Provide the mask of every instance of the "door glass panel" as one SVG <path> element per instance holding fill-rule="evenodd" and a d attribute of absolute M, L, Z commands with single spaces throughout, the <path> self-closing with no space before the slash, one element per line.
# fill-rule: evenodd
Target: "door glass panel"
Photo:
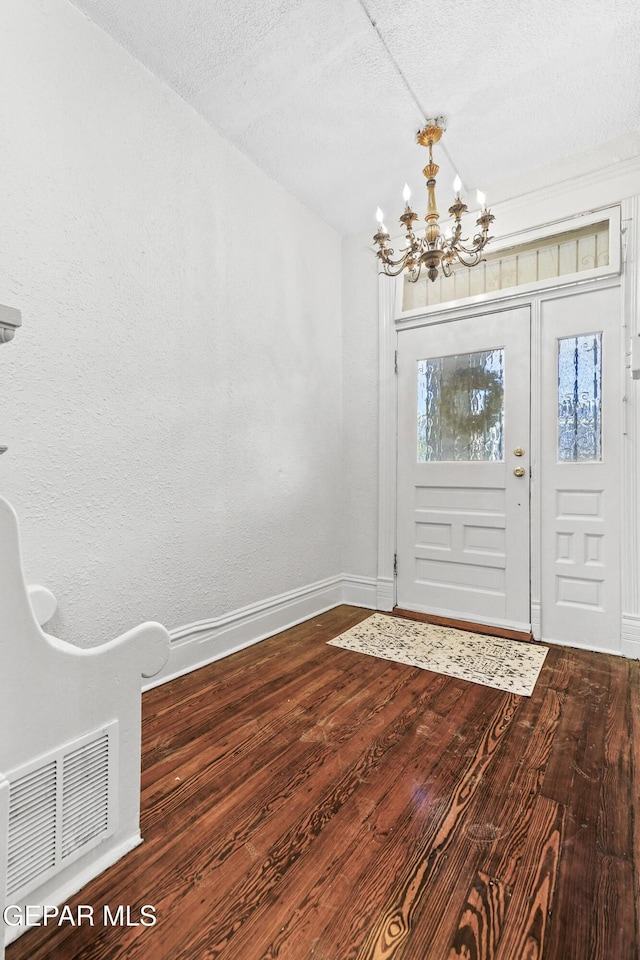
<path fill-rule="evenodd" d="M 558 339 L 558 460 L 562 462 L 600 461 L 602 456 L 601 420 L 602 416 L 601 402 L 602 380 L 602 333 Z"/>
<path fill-rule="evenodd" d="M 418 361 L 417 386 L 417 462 L 450 461 L 500 461 L 504 459 L 503 439 L 504 431 L 504 348 L 486 351 L 427 359 Z"/>

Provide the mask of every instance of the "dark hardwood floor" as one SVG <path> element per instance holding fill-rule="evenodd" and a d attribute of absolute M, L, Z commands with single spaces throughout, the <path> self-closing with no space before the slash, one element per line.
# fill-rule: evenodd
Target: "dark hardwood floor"
<path fill-rule="evenodd" d="M 368 616 L 371 612 L 343 606 L 239 653 L 148 692 L 143 698 L 142 832 L 146 842 L 82 890 L 70 903 L 93 905 L 99 919 L 104 906 L 130 905 L 133 923 L 145 904 L 156 907 L 155 926 L 68 926 L 31 931 L 7 949 L 7 960 L 455 960 L 633 960 L 637 955 L 640 763 L 639 662 L 566 648 L 551 648 L 532 698 L 526 698 L 331 647 L 324 642 Z"/>

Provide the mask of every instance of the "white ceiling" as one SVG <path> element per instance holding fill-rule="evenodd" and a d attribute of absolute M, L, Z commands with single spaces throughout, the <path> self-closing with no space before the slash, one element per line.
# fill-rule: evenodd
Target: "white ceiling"
<path fill-rule="evenodd" d="M 438 189 L 441 211 L 447 210 L 456 169 L 468 190 L 483 187 L 492 199 L 491 186 L 640 130 L 640 4 L 635 0 L 462 0 L 458 4 L 400 0 L 73 0 L 74 4 L 184 98 L 224 136 L 334 228 L 345 234 L 375 228 L 374 211 L 379 203 L 389 224 L 401 211 L 403 182 L 420 191 L 415 207 L 421 212 L 425 150 L 414 142 L 424 116 L 445 115 L 449 126 L 434 158 L 441 166 Z"/>

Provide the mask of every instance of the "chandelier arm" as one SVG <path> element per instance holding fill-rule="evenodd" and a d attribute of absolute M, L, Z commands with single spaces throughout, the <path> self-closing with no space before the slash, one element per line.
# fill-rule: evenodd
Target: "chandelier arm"
<path fill-rule="evenodd" d="M 464 266 L 469 268 L 474 266 L 481 262 L 484 258 L 480 256 L 480 251 L 476 251 L 478 252 L 468 254 L 468 259 L 466 255 L 462 255 L 458 254 L 457 257 L 458 261 Z"/>
<path fill-rule="evenodd" d="M 411 262 L 417 262 L 416 258 L 412 256 L 410 251 L 406 251 L 404 255 L 395 260 L 390 257 L 386 257 L 382 262 L 383 272 L 389 276 L 398 276 L 405 269 L 411 269 Z"/>
<path fill-rule="evenodd" d="M 398 259 L 394 260 L 390 257 L 385 260 L 385 263 L 392 267 L 400 266 L 403 268 L 412 257 L 409 256 L 407 251 L 405 254 Z"/>
<path fill-rule="evenodd" d="M 489 236 L 488 231 L 489 227 L 485 225 L 482 230 L 474 235 L 474 242 L 482 240 L 485 244 L 486 243 L 493 238 Z"/>
<path fill-rule="evenodd" d="M 446 277 L 450 277 L 452 274 L 452 259 L 448 259 L 443 260 L 441 265 L 443 274 Z"/>
<path fill-rule="evenodd" d="M 485 238 L 477 234 L 473 239 L 473 247 L 466 247 L 463 242 L 458 245 L 458 249 L 466 253 L 471 254 L 481 251 L 491 238 Z"/>
<path fill-rule="evenodd" d="M 393 277 L 399 276 L 405 268 L 404 262 L 398 266 L 398 269 L 391 268 L 390 265 L 385 264 L 381 273 L 384 273 L 386 276 Z"/>

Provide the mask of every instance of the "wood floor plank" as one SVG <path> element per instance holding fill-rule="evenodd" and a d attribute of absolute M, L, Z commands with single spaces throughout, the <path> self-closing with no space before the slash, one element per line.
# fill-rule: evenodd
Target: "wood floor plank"
<path fill-rule="evenodd" d="M 353 716 L 347 716 L 344 723 L 335 728 L 332 744 L 322 740 L 300 740 L 294 749 L 282 754 L 284 766 L 272 764 L 257 771 L 259 782 L 248 785 L 254 787 L 254 792 L 246 792 L 247 784 L 240 782 L 230 796 L 217 796 L 215 806 L 211 811 L 203 808 L 195 826 L 196 831 L 214 831 L 222 838 L 203 850 L 197 848 L 188 855 L 189 846 L 175 857 L 170 886 L 178 886 L 193 879 L 199 884 L 206 884 L 223 866 L 225 884 L 229 886 L 243 877 L 247 869 L 247 850 L 258 860 L 278 841 L 298 809 L 315 811 L 323 790 L 353 764 L 370 743 L 371 739 L 368 722 L 376 732 L 406 708 L 410 708 L 413 694 L 403 691 L 406 681 L 400 676 L 395 684 L 389 681 L 397 669 L 383 670 L 388 682 L 378 692 L 378 699 L 369 704 L 366 716 L 355 722 Z M 169 892 L 174 914 L 180 898 Z M 178 836 L 175 842 L 181 844 L 183 838 Z M 328 749 L 332 747 L 333 753 L 327 758 Z M 269 800 L 265 803 L 264 799 L 267 789 Z"/>
<path fill-rule="evenodd" d="M 453 845 L 437 874 L 433 874 L 420 904 L 414 912 L 410 948 L 446 955 L 445 949 L 459 924 L 459 913 L 476 870 L 480 870 L 507 889 L 514 880 L 515 868 L 522 854 L 537 794 L 559 720 L 558 693 L 550 688 L 543 693 L 541 687 L 536 698 L 519 698 L 509 734 L 503 738 L 489 767 L 485 772 Z M 496 795 L 501 797 L 501 806 L 496 805 Z"/>
<path fill-rule="evenodd" d="M 385 711 L 380 712 L 373 737 L 370 731 L 362 731 L 362 739 L 357 735 L 349 742 L 350 752 L 327 758 L 322 770 L 323 776 L 315 778 L 326 790 L 310 798 L 308 793 L 303 797 L 300 806 L 288 807 L 289 825 L 277 838 L 263 831 L 256 836 L 256 842 L 268 852 L 258 868 L 246 873 L 224 896 L 208 916 L 219 931 L 216 943 L 207 945 L 206 933 L 190 946 L 205 960 L 219 956 L 231 943 L 237 931 L 251 913 L 267 901 L 282 878 L 298 859 L 308 854 L 315 840 L 328 823 L 350 799 L 412 727 L 423 710 L 428 692 L 422 698 L 414 696 L 410 699 L 394 698 Z M 183 955 L 179 950 L 174 956 L 179 960 Z"/>
<path fill-rule="evenodd" d="M 514 758 L 521 754 L 509 781 L 508 790 L 503 780 L 503 796 L 498 815 L 495 819 L 495 836 L 482 863 L 482 870 L 511 888 L 515 884 L 519 865 L 528 841 L 530 826 L 538 801 L 540 786 L 544 779 L 546 767 L 561 718 L 561 707 L 557 692 L 549 687 L 537 706 L 532 700 L 523 707 L 510 745 Z M 492 807 L 492 799 L 500 788 L 498 777 L 510 769 L 502 764 L 494 772 L 494 777 L 487 787 L 484 798 L 484 811 L 475 819 L 482 823 L 483 814 L 487 817 Z"/>
<path fill-rule="evenodd" d="M 630 683 L 629 661 L 619 658 L 611 667 L 611 681 L 607 703 L 604 743 L 605 756 L 601 780 L 601 799 L 597 827 L 598 850 L 619 857 L 626 857 L 632 845 L 632 819 L 630 812 L 632 799 L 630 787 L 631 774 L 630 718 L 627 712 Z"/>
<path fill-rule="evenodd" d="M 92 906 L 98 919 L 104 906 L 130 905 L 134 921 L 144 903 L 156 906 L 158 923 L 154 927 L 89 925 L 33 929 L 6 950 L 9 960 L 410 960 L 638 960 L 636 905 L 640 900 L 640 712 L 637 707 L 640 664 L 586 651 L 551 646 L 532 697 L 524 698 L 326 645 L 327 641 L 370 616 L 370 611 L 342 606 L 146 693 L 143 698 L 143 843 L 68 901 Z"/>
<path fill-rule="evenodd" d="M 506 911 L 511 894 L 510 888 L 499 881 L 479 872 L 476 876 L 471 887 L 450 946 L 447 960 L 455 960 L 472 957 L 476 960 L 495 960 L 497 947 L 503 928 Z"/>
<path fill-rule="evenodd" d="M 591 960 L 595 957 L 615 956 L 621 960 L 631 960 L 636 956 L 635 931 L 631 929 L 635 922 L 635 912 L 623 889 L 604 882 L 605 876 L 624 873 L 624 859 L 631 856 L 630 830 L 620 826 L 620 815 L 605 814 L 602 803 L 611 796 L 606 786 L 613 774 L 611 752 L 607 746 L 611 731 L 619 723 L 625 724 L 625 705 L 617 690 L 624 662 L 612 657 L 595 659 L 590 653 L 582 665 L 580 697 L 583 707 L 580 735 L 572 762 L 574 773 L 573 785 L 567 802 L 564 833 L 558 875 L 557 902 L 549 932 L 548 955 L 551 960 L 562 960 L 569 955 L 574 960 Z M 625 843 L 629 845 L 617 864 L 601 849 L 600 840 L 603 835 L 603 822 L 610 847 L 622 850 Z M 629 807 L 629 797 L 627 793 L 614 801 Z M 612 838 L 611 830 L 621 829 L 620 837 Z M 612 716 L 616 709 L 618 716 L 614 723 Z"/>
<path fill-rule="evenodd" d="M 503 737 L 509 728 L 518 705 L 519 698 L 510 694 L 505 696 L 489 722 L 479 748 L 468 767 L 462 771 L 452 798 L 409 860 L 398 881 L 394 884 L 380 917 L 371 930 L 357 956 L 359 960 L 399 960 L 403 955 L 412 931 L 412 917 L 418 907 L 431 876 L 436 873 L 443 859 L 447 856 L 461 819 L 470 803 L 481 779 Z"/>
<path fill-rule="evenodd" d="M 495 960 L 535 960 L 544 956 L 546 936 L 554 898 L 560 854 L 565 812 L 563 806 L 540 796 L 536 801 L 524 852 L 517 869 L 506 920 L 498 944 Z"/>
<path fill-rule="evenodd" d="M 263 781 L 253 793 L 254 784 L 231 780 L 238 796 L 222 803 L 219 795 L 201 809 L 198 817 L 191 816 L 190 821 L 197 832 L 210 834 L 214 829 L 220 840 L 205 848 L 189 842 L 191 828 L 169 832 L 176 838 L 169 845 L 176 847 L 171 873 L 167 878 L 167 897 L 175 917 L 181 908 L 182 898 L 171 891 L 195 885 L 206 888 L 224 866 L 224 883 L 228 885 L 240 875 L 251 862 L 246 849 L 264 850 L 276 840 L 285 828 L 285 819 L 294 816 L 297 804 L 312 809 L 321 790 L 370 744 L 372 734 L 366 730 L 368 722 L 374 731 L 385 728 L 385 710 L 390 719 L 411 706 L 415 693 L 403 691 L 411 671 L 380 661 L 381 683 L 372 684 L 371 699 L 365 711 L 359 706 L 360 719 L 354 723 L 354 717 L 345 717 L 346 722 L 336 729 L 332 744 L 315 739 L 304 742 L 300 734 L 308 725 L 298 726 L 299 756 L 283 755 L 285 766 L 280 770 L 272 766 L 257 770 Z M 327 763 L 326 754 L 333 748 L 334 752 Z M 196 911 L 188 905 L 186 911 L 194 915 Z M 158 841 L 161 847 L 166 839 L 160 835 Z M 237 801 L 244 792 L 244 805 Z M 265 796 L 270 784 L 271 790 L 266 803 Z M 164 898 L 160 897 L 159 906 L 164 907 Z M 179 807 L 173 813 L 179 817 Z M 154 844 L 153 836 L 148 847 Z M 266 831 L 272 831 L 271 839 Z"/>
<path fill-rule="evenodd" d="M 629 665 L 629 687 L 627 693 L 627 704 L 626 711 L 629 723 L 631 754 L 630 792 L 629 813 L 632 824 L 633 840 L 629 858 L 633 865 L 633 871 L 634 901 L 636 905 L 635 930 L 635 942 L 640 945 L 640 711 L 638 707 L 638 696 L 640 689 L 640 661 L 631 661 Z"/>
<path fill-rule="evenodd" d="M 310 671 L 308 689 L 316 701 L 316 708 L 310 716 L 297 698 L 288 698 L 263 711 L 247 710 L 216 724 L 215 736 L 197 737 L 147 764 L 142 777 L 142 804 L 148 811 L 143 821 L 146 830 L 158 816 L 165 817 L 169 809 L 165 805 L 169 794 L 179 788 L 182 795 L 187 785 L 194 789 L 198 778 L 211 778 L 212 765 L 216 766 L 216 777 L 223 778 L 233 771 L 234 776 L 227 779 L 228 784 L 250 776 L 259 755 L 262 768 L 299 739 L 312 740 L 315 734 L 328 736 L 330 730 L 340 725 L 342 715 L 349 716 L 357 714 L 359 706 L 371 695 L 365 678 L 347 674 L 337 677 L 328 670 L 328 678 L 321 683 L 321 673 L 314 679 Z M 310 728 L 301 735 L 299 727 L 307 721 Z M 184 796 L 177 801 L 182 804 Z"/>
<path fill-rule="evenodd" d="M 394 879 L 422 836 L 426 824 L 443 805 L 442 797 L 451 777 L 451 767 L 459 761 L 459 732 L 467 722 L 471 729 L 478 729 L 477 719 L 482 707 L 479 696 L 467 697 L 465 702 L 466 718 L 458 714 L 458 722 L 452 725 L 450 715 L 437 713 L 443 701 L 451 702 L 450 689 L 456 681 L 449 680 L 438 699 L 420 714 L 418 723 L 361 785 L 351 802 L 358 809 L 355 814 L 346 805 L 322 833 L 313 849 L 314 871 L 311 875 L 297 864 L 284 879 L 279 889 L 280 912 L 271 904 L 255 920 L 263 933 L 273 929 L 273 938 L 264 957 L 300 957 L 306 931 L 321 928 L 313 939 L 315 951 L 349 955 L 358 939 L 363 939 L 373 912 L 379 909 L 380 892 Z M 262 953 L 251 949 L 252 926 L 234 946 L 245 958 L 262 957 Z M 346 890 L 349 896 L 337 897 L 333 886 Z M 438 743 L 438 751 L 426 750 L 430 742 Z M 355 833 L 350 831 L 349 823 L 358 825 Z M 366 843 L 368 856 L 363 859 L 363 847 Z M 350 944 L 348 951 L 341 945 Z"/>

